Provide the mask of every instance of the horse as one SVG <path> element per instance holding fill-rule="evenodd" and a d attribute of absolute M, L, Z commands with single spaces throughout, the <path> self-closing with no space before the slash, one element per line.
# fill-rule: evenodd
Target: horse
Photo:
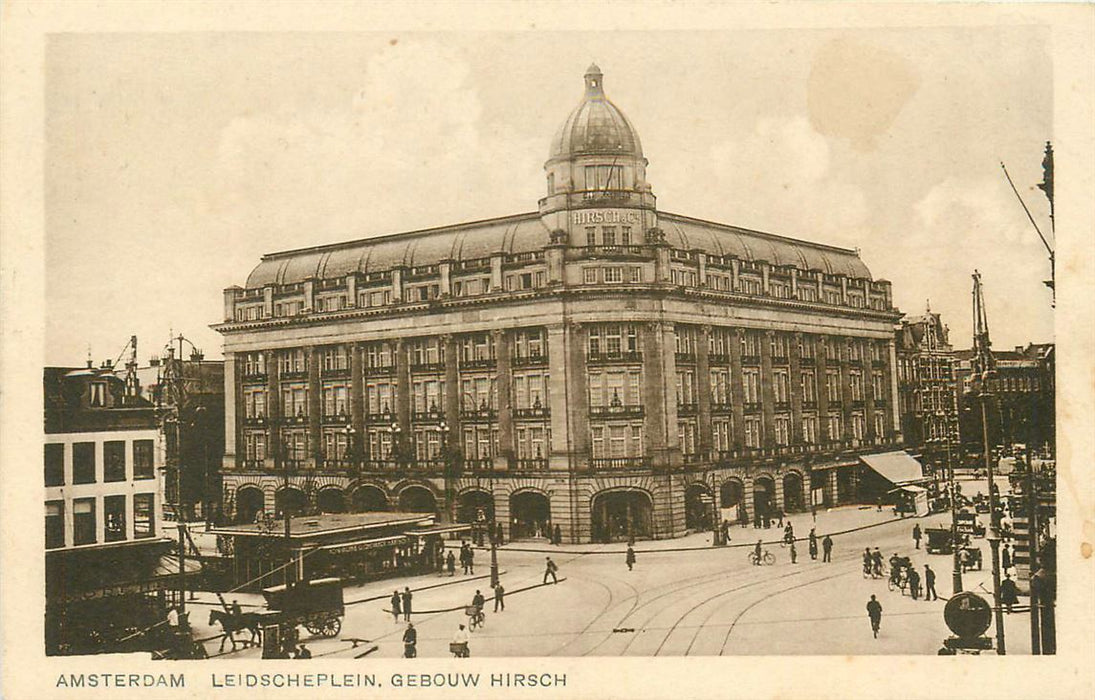
<path fill-rule="evenodd" d="M 220 624 L 224 632 L 218 653 L 222 653 L 226 639 L 232 641 L 232 650 L 236 651 L 236 641 L 233 635 L 239 631 L 247 630 L 252 634 L 249 644 L 257 646 L 261 641 L 261 629 L 258 616 L 254 613 L 242 613 L 238 616 L 222 610 L 211 609 L 208 624 Z"/>

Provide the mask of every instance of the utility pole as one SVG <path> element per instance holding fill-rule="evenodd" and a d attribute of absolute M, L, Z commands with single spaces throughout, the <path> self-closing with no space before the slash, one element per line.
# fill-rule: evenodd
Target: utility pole
<path fill-rule="evenodd" d="M 1005 637 L 1000 596 L 1000 552 L 999 517 L 997 491 L 994 481 L 993 461 L 990 446 L 987 419 L 987 407 L 989 396 L 989 382 L 995 372 L 982 285 L 979 271 L 975 270 L 973 274 L 974 355 L 973 360 L 973 375 L 977 383 L 975 388 L 980 405 L 983 440 L 984 460 L 988 479 L 990 504 L 990 532 L 988 537 L 992 554 L 992 565 L 994 609 L 994 623 L 996 631 L 997 654 L 1006 655 Z"/>

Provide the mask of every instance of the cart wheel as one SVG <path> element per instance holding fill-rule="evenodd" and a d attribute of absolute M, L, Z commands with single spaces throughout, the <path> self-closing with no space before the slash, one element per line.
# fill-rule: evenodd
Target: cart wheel
<path fill-rule="evenodd" d="M 763 560 L 766 565 L 772 565 L 775 561 L 775 557 L 771 553 L 766 551 L 764 554 Z"/>
<path fill-rule="evenodd" d="M 323 637 L 334 637 L 338 635 L 341 629 L 341 620 L 337 617 L 332 617 L 325 620 L 322 630 Z"/>
<path fill-rule="evenodd" d="M 311 622 L 305 622 L 304 625 L 308 632 L 314 635 L 320 634 L 323 630 L 323 628 L 316 624 Z"/>
<path fill-rule="evenodd" d="M 890 577 L 887 581 L 887 586 L 888 590 L 892 591 L 895 587 L 895 583 L 892 577 Z"/>

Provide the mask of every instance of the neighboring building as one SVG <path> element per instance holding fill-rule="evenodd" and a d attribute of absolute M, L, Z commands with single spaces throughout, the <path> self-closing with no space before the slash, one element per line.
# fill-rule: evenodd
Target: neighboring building
<path fill-rule="evenodd" d="M 931 468 L 935 477 L 943 478 L 949 452 L 953 450 L 952 459 L 957 460 L 960 455 L 960 446 L 955 355 L 948 338 L 949 331 L 938 313 L 932 313 L 929 308 L 923 316 L 903 318 L 896 330 L 896 350 L 898 379 L 899 411 L 902 435 L 906 448 L 921 455 L 923 463 Z"/>
<path fill-rule="evenodd" d="M 200 351 L 194 349 L 185 361 L 181 352 L 169 347 L 162 358 L 154 356 L 147 366 L 135 369 L 141 394 L 157 408 L 165 446 L 164 501 L 166 518 L 175 521 L 180 491 L 184 519 L 190 522 L 200 517 L 210 522 L 215 521 L 220 507 L 220 462 L 224 452 L 224 362 L 219 360 L 206 360 Z"/>
<path fill-rule="evenodd" d="M 567 541 L 635 537 L 671 537 L 708 524 L 712 495 L 727 518 L 855 500 L 858 453 L 887 451 L 899 443 L 894 326 L 898 319 L 888 281 L 874 279 L 855 251 L 657 211 L 638 135 L 623 113 L 604 95 L 601 72 L 593 65 L 585 76 L 585 97 L 556 134 L 545 166 L 547 191 L 537 212 L 265 255 L 243 287 L 226 288 L 224 322 L 226 401 L 225 503 L 238 521 L 251 521 L 258 510 L 395 510 L 463 516 L 482 506 L 518 538 L 558 526 Z"/>
<path fill-rule="evenodd" d="M 1014 445 L 1030 445 L 1036 454 L 1051 458 L 1055 457 L 1055 344 L 1032 344 L 1017 346 L 1011 351 L 992 351 L 995 362 L 995 375 L 989 379 L 988 390 L 990 394 L 987 416 L 990 447 L 1001 447 L 1008 453 Z M 961 433 L 969 454 L 983 454 L 983 433 L 979 403 L 963 395 L 961 402 Z M 956 351 L 956 376 L 961 385 L 968 390 L 971 382 L 972 350 Z"/>
<path fill-rule="evenodd" d="M 45 422 L 44 469 L 45 488 L 46 602 L 46 648 L 48 654 L 91 653 L 109 650 L 127 627 L 136 627 L 162 619 L 164 597 L 149 594 L 172 586 L 161 559 L 172 547 L 172 542 L 161 536 L 161 489 L 159 469 L 164 461 L 155 408 L 114 374 L 109 364 L 94 370 L 89 362 L 86 368 L 49 367 L 44 370 Z"/>

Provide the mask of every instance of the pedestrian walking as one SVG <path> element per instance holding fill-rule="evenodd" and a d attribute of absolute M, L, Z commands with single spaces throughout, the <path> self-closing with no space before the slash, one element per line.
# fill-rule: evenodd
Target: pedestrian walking
<path fill-rule="evenodd" d="M 467 566 L 471 575 L 474 575 L 474 551 L 469 545 L 467 552 Z"/>
<path fill-rule="evenodd" d="M 408 623 L 407 627 L 403 635 L 402 640 L 404 644 L 404 658 L 415 658 L 417 654 L 416 650 L 417 632 L 412 623 Z"/>
<path fill-rule="evenodd" d="M 558 583 L 557 577 L 556 573 L 558 569 L 557 565 L 554 563 L 550 557 L 546 557 L 545 571 L 543 578 L 543 584 L 546 584 L 549 576 L 552 578 L 554 584 Z"/>
<path fill-rule="evenodd" d="M 816 560 L 817 556 L 817 537 L 815 528 L 811 528 L 808 536 L 809 544 L 809 552 L 811 559 Z"/>
<path fill-rule="evenodd" d="M 778 510 L 777 512 L 778 522 L 778 527 L 783 527 L 784 525 L 783 521 L 784 519 L 784 514 L 782 510 Z"/>
<path fill-rule="evenodd" d="M 629 546 L 626 553 L 626 563 L 629 571 L 633 570 L 633 566 L 636 561 L 636 556 L 633 547 Z"/>
<path fill-rule="evenodd" d="M 914 540 L 916 550 L 919 549 L 922 536 L 921 529 L 919 523 L 914 525 L 912 532 L 912 536 Z"/>
<path fill-rule="evenodd" d="M 450 551 L 447 555 L 446 562 L 448 572 L 450 577 L 455 575 L 455 558 L 454 554 Z"/>
<path fill-rule="evenodd" d="M 790 553 L 791 563 L 793 564 L 797 563 L 797 552 L 796 545 L 793 539 L 790 544 Z"/>
<path fill-rule="evenodd" d="M 496 537 L 498 546 L 504 546 L 504 527 L 502 522 L 498 522 L 496 526 Z"/>
<path fill-rule="evenodd" d="M 926 563 L 924 566 L 925 570 L 924 577 L 925 586 L 924 597 L 925 601 L 932 600 L 938 600 L 938 596 L 935 589 L 935 584 L 936 574 Z"/>
<path fill-rule="evenodd" d="M 831 563 L 831 556 L 833 544 L 832 538 L 827 534 L 822 541 L 823 557 L 823 562 Z"/>
<path fill-rule="evenodd" d="M 561 530 L 560 525 L 556 524 L 553 531 L 554 533 L 554 544 L 557 545 L 561 544 L 562 538 Z"/>
<path fill-rule="evenodd" d="M 1010 549 L 1010 546 L 1005 544 L 1002 550 L 1001 557 L 1002 555 L 1002 567 L 1004 571 L 1010 569 L 1012 564 L 1012 557 Z"/>
<path fill-rule="evenodd" d="M 470 550 L 466 541 L 462 541 L 460 553 L 460 563 L 463 570 L 463 574 L 467 575 L 469 571 L 468 554 Z"/>
<path fill-rule="evenodd" d="M 390 600 L 394 621 L 397 625 L 402 613 L 401 598 L 397 589 L 393 594 Z"/>
<path fill-rule="evenodd" d="M 881 604 L 877 601 L 876 596 L 872 594 L 866 606 L 872 629 L 874 638 L 878 637 L 883 610 Z"/>
<path fill-rule="evenodd" d="M 406 587 L 401 595 L 401 599 L 404 618 L 405 621 L 410 622 L 412 611 L 412 593 L 408 586 Z"/>
<path fill-rule="evenodd" d="M 505 591 L 500 581 L 494 588 L 494 612 L 504 611 L 505 607 L 504 598 Z"/>
<path fill-rule="evenodd" d="M 907 577 L 908 585 L 912 599 L 916 601 L 919 597 L 920 587 L 920 576 L 918 571 L 910 565 L 908 568 Z"/>
<path fill-rule="evenodd" d="M 1012 579 L 1009 573 L 1000 584 L 1000 601 L 1002 606 L 1004 606 L 1009 614 L 1013 612 L 1013 605 L 1018 604 L 1018 591 L 1015 581 Z"/>
<path fill-rule="evenodd" d="M 869 547 L 865 549 L 863 556 L 863 572 L 865 577 L 873 574 L 873 568 L 872 564 L 873 560 Z"/>
<path fill-rule="evenodd" d="M 730 524 L 728 520 L 724 519 L 721 526 L 722 534 L 722 543 L 729 543 L 731 538 L 729 532 L 730 528 Z"/>

